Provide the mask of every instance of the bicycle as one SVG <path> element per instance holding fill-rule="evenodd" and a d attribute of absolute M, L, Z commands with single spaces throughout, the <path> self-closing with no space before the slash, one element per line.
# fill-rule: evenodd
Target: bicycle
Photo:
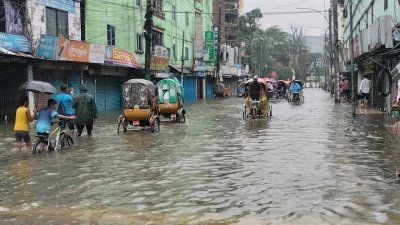
<path fill-rule="evenodd" d="M 67 133 L 65 128 L 66 128 L 67 121 L 61 121 L 59 122 L 58 123 L 58 127 L 50 134 L 48 133 L 38 134 L 38 139 L 35 143 L 33 147 L 32 154 L 41 153 L 45 150 L 46 152 L 51 151 L 56 151 L 58 150 L 58 146 L 60 146 L 60 149 L 70 149 L 74 143 L 74 142 L 71 136 Z M 56 136 L 55 140 L 51 141 L 51 136 L 52 138 L 55 134 Z"/>

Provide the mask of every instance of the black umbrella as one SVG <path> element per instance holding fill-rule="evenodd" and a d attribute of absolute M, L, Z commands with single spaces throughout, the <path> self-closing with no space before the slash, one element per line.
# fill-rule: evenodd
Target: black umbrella
<path fill-rule="evenodd" d="M 57 91 L 55 87 L 49 83 L 38 81 L 37 81 L 32 80 L 25 83 L 19 87 L 19 90 L 24 91 L 30 91 L 35 93 L 56 94 L 57 94 Z M 36 103 L 36 107 L 37 107 L 39 99 L 39 97 L 38 96 Z"/>
<path fill-rule="evenodd" d="M 36 93 L 37 93 L 56 94 L 57 92 L 56 88 L 52 85 L 49 83 L 44 82 L 40 81 L 36 81 L 32 80 L 25 83 L 21 86 L 20 85 L 19 90 L 26 91 L 30 91 Z"/>

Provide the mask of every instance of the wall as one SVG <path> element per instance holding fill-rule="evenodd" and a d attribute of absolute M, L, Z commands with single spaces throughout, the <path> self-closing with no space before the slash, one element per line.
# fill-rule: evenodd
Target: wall
<path fill-rule="evenodd" d="M 40 38 L 40 34 L 46 34 L 46 6 L 40 4 L 35 0 L 27 0 L 27 10 L 28 14 L 27 23 L 29 20 L 32 28 L 28 28 L 33 47 L 33 49 L 37 49 L 39 42 Z M 81 25 L 80 6 L 80 2 L 75 2 L 75 9 L 74 13 L 68 12 L 69 26 L 69 39 L 81 41 Z"/>

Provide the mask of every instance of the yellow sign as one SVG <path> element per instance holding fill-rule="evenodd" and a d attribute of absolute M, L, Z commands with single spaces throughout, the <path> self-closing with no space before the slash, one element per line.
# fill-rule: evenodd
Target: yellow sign
<path fill-rule="evenodd" d="M 158 56 L 152 56 L 150 66 L 150 70 L 155 71 L 165 71 L 169 69 L 169 58 L 162 57 Z"/>

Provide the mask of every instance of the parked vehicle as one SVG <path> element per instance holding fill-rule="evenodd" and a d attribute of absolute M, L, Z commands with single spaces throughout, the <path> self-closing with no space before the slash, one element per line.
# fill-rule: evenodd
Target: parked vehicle
<path fill-rule="evenodd" d="M 245 84 L 246 94 L 244 94 L 245 98 L 245 105 L 243 113 L 243 119 L 256 119 L 263 118 L 272 117 L 272 105 L 269 100 L 268 95 L 268 84 L 269 83 L 264 80 L 260 79 L 258 79 L 258 83 L 262 86 L 262 90 L 261 91 L 260 96 L 258 99 L 254 99 L 249 95 L 247 94 L 250 83 L 254 80 L 250 80 L 244 83 Z"/>

